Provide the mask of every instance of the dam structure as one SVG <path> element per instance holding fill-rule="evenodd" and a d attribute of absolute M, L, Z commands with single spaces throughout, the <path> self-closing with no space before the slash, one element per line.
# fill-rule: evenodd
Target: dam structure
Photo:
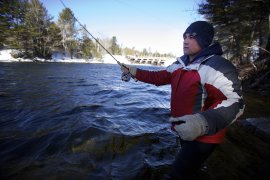
<path fill-rule="evenodd" d="M 171 61 L 175 58 L 164 57 L 160 57 L 144 56 L 128 56 L 126 57 L 128 61 L 132 64 L 140 64 L 161 66 L 165 66 L 167 63 L 165 62 Z"/>

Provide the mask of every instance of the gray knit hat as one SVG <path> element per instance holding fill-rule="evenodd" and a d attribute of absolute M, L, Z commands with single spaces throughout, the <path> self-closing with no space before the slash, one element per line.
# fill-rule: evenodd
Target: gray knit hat
<path fill-rule="evenodd" d="M 186 30 L 183 35 L 186 35 L 184 34 L 188 33 L 193 36 L 194 36 L 198 43 L 201 48 L 203 49 L 207 47 L 212 43 L 214 35 L 214 30 L 213 26 L 209 23 L 205 21 L 197 21 L 193 23 L 192 23 Z"/>

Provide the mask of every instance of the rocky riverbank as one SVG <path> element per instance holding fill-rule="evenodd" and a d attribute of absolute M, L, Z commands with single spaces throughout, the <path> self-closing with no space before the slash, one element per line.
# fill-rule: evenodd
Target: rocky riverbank
<path fill-rule="evenodd" d="M 204 177 L 201 179 L 217 179 L 221 180 L 222 179 L 226 180 L 241 179 L 249 180 L 256 179 L 270 179 L 270 173 L 269 169 L 270 165 L 270 137 L 269 131 L 265 135 L 265 131 L 261 129 L 261 125 L 266 123 L 269 128 L 270 120 L 268 117 L 267 121 L 265 118 L 260 124 L 261 119 L 255 120 L 243 120 L 239 121 L 230 127 L 226 138 L 223 144 L 221 144 L 206 162 L 206 168 L 204 172 L 203 170 L 199 173 L 198 177 Z M 254 123 L 256 120 L 258 128 Z"/>
<path fill-rule="evenodd" d="M 239 120 L 232 125 L 230 127 L 223 143 L 218 146 L 217 148 L 207 160 L 204 164 L 200 171 L 197 172 L 191 180 L 237 180 L 241 179 L 245 180 L 264 179 L 270 179 L 270 173 L 269 169 L 270 165 L 270 133 L 269 129 L 264 130 L 266 126 L 269 127 L 270 122 L 270 118 L 253 118 L 249 119 L 245 119 Z M 164 174 L 165 174 L 170 170 L 170 166 L 163 166 L 156 169 L 145 169 L 145 172 L 142 172 L 142 176 L 140 176 L 140 179 L 162 179 Z"/>
<path fill-rule="evenodd" d="M 270 105 L 270 96 L 260 92 L 255 93 L 244 93 L 244 99 L 246 106 L 244 114 L 237 122 L 230 126 L 224 143 L 219 146 L 205 163 L 207 168 L 200 171 L 197 177 L 200 177 L 200 179 L 225 180 L 243 179 L 247 180 L 258 179 L 270 179 L 270 173 L 269 169 L 270 165 L 270 113 L 269 109 Z"/>

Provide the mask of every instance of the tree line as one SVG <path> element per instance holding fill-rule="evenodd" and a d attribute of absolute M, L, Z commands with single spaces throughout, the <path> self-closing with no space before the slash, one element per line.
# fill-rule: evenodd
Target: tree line
<path fill-rule="evenodd" d="M 38 57 L 48 59 L 50 59 L 52 55 L 55 51 L 64 53 L 72 58 L 91 58 L 95 57 L 99 58 L 103 56 L 106 52 L 98 43 L 90 38 L 84 28 L 78 26 L 73 14 L 72 10 L 68 8 L 64 8 L 59 14 L 58 20 L 54 23 L 53 17 L 49 15 L 47 10 L 39 0 L 0 0 L 0 49 L 5 47 L 19 50 L 19 53 L 13 54 L 14 57 L 24 57 L 31 58 Z M 141 51 L 136 50 L 135 47 L 131 48 L 125 47 L 120 47 L 115 36 L 111 38 L 97 39 L 111 54 L 128 55 L 161 56 L 172 57 L 172 54 L 161 54 L 157 52 L 153 53 L 145 48 Z"/>
<path fill-rule="evenodd" d="M 199 6 L 198 12 L 205 17 L 208 21 L 214 25 L 216 31 L 216 35 L 215 39 L 219 41 L 222 45 L 226 57 L 237 65 L 241 64 L 245 64 L 255 60 L 263 56 L 270 56 L 270 0 L 204 0 Z"/>
<path fill-rule="evenodd" d="M 59 14 L 58 20 L 54 23 L 52 16 L 49 15 L 47 10 L 39 0 L 0 0 L 0 48 L 6 47 L 20 50 L 20 53 L 14 54 L 14 56 L 26 57 L 31 58 L 36 57 L 47 58 L 49 59 L 54 51 L 60 51 L 71 57 L 80 58 L 87 58 L 100 57 L 106 53 L 98 44 L 90 38 L 83 28 L 78 27 L 75 19 L 74 19 L 72 10 L 68 8 L 64 8 Z M 207 0 L 199 4 L 198 13 L 202 15 L 211 23 L 215 26 L 216 32 L 215 40 L 218 40 L 222 45 L 226 57 L 236 65 L 248 63 L 253 60 L 263 56 L 270 54 L 270 1 L 266 0 Z M 144 48 L 141 52 L 134 48 L 122 47 L 117 43 L 117 39 L 114 35 L 112 38 L 98 39 L 101 44 L 113 54 L 135 55 L 156 56 L 167 56 L 172 57 L 172 54 L 161 54 L 157 52 L 152 53 L 150 49 Z"/>

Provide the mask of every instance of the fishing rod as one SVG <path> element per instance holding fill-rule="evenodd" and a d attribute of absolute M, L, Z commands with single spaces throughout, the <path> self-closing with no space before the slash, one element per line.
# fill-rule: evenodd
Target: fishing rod
<path fill-rule="evenodd" d="M 76 20 L 74 21 L 77 21 L 80 26 L 93 38 L 105 51 L 115 60 L 120 67 L 124 67 L 125 68 L 129 71 L 128 66 L 127 68 L 124 64 L 119 63 L 121 62 L 117 60 L 103 45 L 88 31 L 80 22 L 75 16 L 72 12 L 68 11 L 71 16 Z M 131 73 L 129 72 L 127 73 L 123 73 L 122 76 L 121 80 L 122 79 L 124 81 L 129 81 L 131 77 Z M 60 1 L 65 8 L 68 8 L 64 3 L 62 0 L 60 0 Z"/>

